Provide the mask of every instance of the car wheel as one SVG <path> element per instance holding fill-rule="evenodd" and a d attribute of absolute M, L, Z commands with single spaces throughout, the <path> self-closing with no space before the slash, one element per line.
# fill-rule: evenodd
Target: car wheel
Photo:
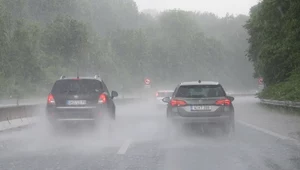
<path fill-rule="evenodd" d="M 166 117 L 169 118 L 171 117 L 171 112 L 167 110 Z"/>
<path fill-rule="evenodd" d="M 90 123 L 90 127 L 95 130 L 97 130 L 99 126 L 99 121 L 95 120 L 96 121 L 93 121 Z"/>
<path fill-rule="evenodd" d="M 171 120 L 167 120 L 165 126 L 164 131 L 164 135 L 168 141 L 169 140 L 170 140 L 174 138 L 176 133 L 176 130 L 174 124 Z"/>
<path fill-rule="evenodd" d="M 114 120 L 112 121 L 116 120 L 116 117 L 115 110 L 111 110 L 107 112 L 109 113 L 109 114 L 108 118 L 109 116 L 110 120 Z"/>
<path fill-rule="evenodd" d="M 114 122 L 116 120 L 116 116 L 115 113 L 113 113 L 111 114 L 111 118 Z"/>
<path fill-rule="evenodd" d="M 224 136 L 225 135 L 230 135 L 234 133 L 235 131 L 235 125 L 234 120 L 232 120 L 224 122 L 222 128 Z"/>
<path fill-rule="evenodd" d="M 49 127 L 51 127 L 49 129 L 51 134 L 56 135 L 60 133 L 63 128 L 58 124 L 56 123 L 51 123 Z"/>

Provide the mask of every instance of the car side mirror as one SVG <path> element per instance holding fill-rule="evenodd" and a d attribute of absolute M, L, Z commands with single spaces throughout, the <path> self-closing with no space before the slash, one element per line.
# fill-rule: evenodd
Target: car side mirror
<path fill-rule="evenodd" d="M 227 96 L 227 97 L 231 102 L 234 101 L 234 97 L 230 96 Z"/>
<path fill-rule="evenodd" d="M 116 91 L 112 91 L 111 94 L 112 99 L 113 98 L 118 97 L 118 93 Z"/>
<path fill-rule="evenodd" d="M 168 103 L 172 100 L 171 99 L 170 97 L 164 97 L 162 100 L 163 102 Z"/>

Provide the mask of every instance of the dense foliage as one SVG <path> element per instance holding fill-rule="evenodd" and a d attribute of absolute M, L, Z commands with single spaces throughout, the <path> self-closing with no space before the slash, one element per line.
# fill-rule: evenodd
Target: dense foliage
<path fill-rule="evenodd" d="M 285 100 L 300 100 L 300 91 L 297 86 L 299 86 L 300 80 L 300 19 L 299 15 L 300 7 L 300 1 L 292 0 L 264 0 L 252 8 L 250 18 L 245 26 L 247 29 L 250 36 L 249 40 L 250 46 L 248 53 L 249 59 L 253 62 L 255 70 L 255 76 L 263 76 L 266 87 L 262 93 L 261 97 Z"/>
<path fill-rule="evenodd" d="M 243 89 L 255 86 L 255 82 L 251 75 L 253 71 L 245 56 L 247 32 L 243 27 L 248 17 L 242 15 L 235 17 L 229 15 L 221 18 L 209 13 L 199 13 L 176 10 L 165 11 L 155 17 L 147 13 L 139 13 L 135 2 L 131 0 L 0 0 L 0 95 L 35 93 L 47 92 L 53 81 L 63 74 L 75 76 L 77 69 L 81 75 L 93 75 L 99 72 L 112 88 L 118 89 L 122 88 L 143 88 L 143 80 L 146 76 L 152 79 L 154 87 L 176 83 L 180 81 L 200 79 L 215 80 L 222 82 L 227 87 Z"/>

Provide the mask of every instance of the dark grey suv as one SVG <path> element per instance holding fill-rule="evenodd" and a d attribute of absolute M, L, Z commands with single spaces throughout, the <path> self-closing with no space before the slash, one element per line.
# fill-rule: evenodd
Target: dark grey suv
<path fill-rule="evenodd" d="M 118 96 L 117 92 L 113 91 L 110 93 L 106 85 L 100 77 L 96 76 L 94 77 L 62 77 L 54 83 L 51 91 L 48 96 L 47 100 L 46 111 L 47 117 L 52 125 L 58 125 L 59 122 L 72 122 L 76 121 L 85 122 L 91 122 L 91 124 L 97 123 L 104 117 L 110 118 L 110 120 L 115 120 L 115 110 L 116 110 L 113 98 Z"/>
<path fill-rule="evenodd" d="M 234 113 L 234 108 L 232 104 L 234 98 L 230 96 L 227 96 L 222 86 L 218 82 L 200 81 L 196 81 L 194 82 L 184 82 L 179 84 L 176 88 L 174 92 L 172 97 L 166 97 L 162 99 L 164 102 L 168 103 L 167 110 L 167 118 L 174 123 L 178 122 L 183 123 L 215 123 L 221 125 L 221 126 L 225 133 L 229 133 L 233 131 L 235 126 Z"/>

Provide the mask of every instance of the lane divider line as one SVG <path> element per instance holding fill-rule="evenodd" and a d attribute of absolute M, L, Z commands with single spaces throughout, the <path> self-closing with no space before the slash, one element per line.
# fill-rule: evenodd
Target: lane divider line
<path fill-rule="evenodd" d="M 295 142 L 298 145 L 300 145 L 300 142 L 297 140 L 293 138 L 281 135 L 272 131 L 256 126 L 252 124 L 247 123 L 243 121 L 237 120 L 237 124 L 238 123 L 242 125 L 253 129 L 258 131 L 272 136 L 278 138 L 282 140 L 287 140 Z"/>
<path fill-rule="evenodd" d="M 129 140 L 125 141 L 118 151 L 117 154 L 120 155 L 124 155 L 130 146 L 132 142 L 132 141 L 130 138 Z"/>

